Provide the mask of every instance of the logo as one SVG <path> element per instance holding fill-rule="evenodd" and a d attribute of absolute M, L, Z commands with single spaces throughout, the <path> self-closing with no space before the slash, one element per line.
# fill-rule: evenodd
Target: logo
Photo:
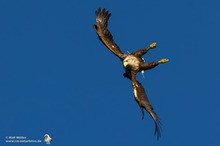
<path fill-rule="evenodd" d="M 51 141 L 52 143 L 52 138 L 47 134 L 45 134 L 44 137 L 44 141 L 46 144 L 50 144 Z"/>

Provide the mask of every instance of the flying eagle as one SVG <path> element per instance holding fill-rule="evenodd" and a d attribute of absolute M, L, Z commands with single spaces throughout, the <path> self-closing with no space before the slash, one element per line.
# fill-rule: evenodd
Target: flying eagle
<path fill-rule="evenodd" d="M 145 49 L 141 49 L 137 51 L 127 54 L 122 53 L 122 52 L 119 47 L 114 41 L 112 36 L 109 30 L 108 29 L 108 21 L 111 15 L 111 14 L 108 10 L 99 8 L 95 13 L 96 15 L 96 22 L 93 26 L 101 42 L 114 54 L 122 61 L 123 66 L 125 69 L 124 77 L 125 77 L 131 80 L 132 84 L 133 91 L 135 99 L 139 105 L 141 109 L 142 113 L 142 118 L 144 118 L 144 110 L 146 110 L 150 115 L 154 121 L 155 123 L 155 130 L 154 135 L 157 135 L 157 139 L 159 139 L 161 135 L 160 130 L 160 123 L 159 119 L 157 115 L 154 111 L 152 106 L 149 101 L 144 88 L 141 83 L 139 83 L 136 79 L 136 74 L 139 72 L 151 69 L 155 67 L 160 64 L 168 62 L 168 59 L 165 58 L 160 60 L 156 62 L 145 63 L 142 57 L 145 54 L 150 50 L 156 48 L 156 43 L 152 43 L 149 47 Z"/>

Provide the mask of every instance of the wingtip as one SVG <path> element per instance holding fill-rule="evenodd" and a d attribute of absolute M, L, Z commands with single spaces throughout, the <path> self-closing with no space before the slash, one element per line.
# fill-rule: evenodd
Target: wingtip
<path fill-rule="evenodd" d="M 111 15 L 111 14 L 107 9 L 103 8 L 99 7 L 101 8 L 97 8 L 99 9 L 95 11 L 96 16 L 99 15 L 105 16 L 106 17 L 110 17 Z"/>
<path fill-rule="evenodd" d="M 161 125 L 160 121 L 156 121 L 158 122 L 155 122 L 155 129 L 154 136 L 158 137 L 157 138 L 158 141 L 161 137 L 161 132 L 162 128 L 161 130 Z"/>

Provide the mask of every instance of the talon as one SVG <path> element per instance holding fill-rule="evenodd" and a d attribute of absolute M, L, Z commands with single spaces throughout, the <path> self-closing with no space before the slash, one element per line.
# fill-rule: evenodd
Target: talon
<path fill-rule="evenodd" d="M 169 61 L 167 58 L 163 58 L 165 59 L 161 59 L 160 61 L 157 62 L 160 63 L 165 63 Z"/>
<path fill-rule="evenodd" d="M 152 43 L 150 46 L 151 49 L 156 48 L 156 43 Z"/>

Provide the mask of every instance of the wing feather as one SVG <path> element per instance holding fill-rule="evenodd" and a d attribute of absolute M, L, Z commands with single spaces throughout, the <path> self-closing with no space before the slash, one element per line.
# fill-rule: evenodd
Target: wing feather
<path fill-rule="evenodd" d="M 108 29 L 108 21 L 111 15 L 112 14 L 108 11 L 104 9 L 99 8 L 96 12 L 96 24 L 94 24 L 94 27 L 98 36 L 101 41 L 108 49 L 122 60 L 124 59 L 124 55 L 121 51 L 119 47 L 114 41 L 112 35 Z"/>
<path fill-rule="evenodd" d="M 142 110 L 142 114 L 144 114 L 143 110 L 145 109 L 150 115 L 154 121 L 155 125 L 155 131 L 154 135 L 157 135 L 157 139 L 159 139 L 161 135 L 160 126 L 160 122 L 159 118 L 155 112 L 154 111 L 152 105 L 151 105 L 149 100 L 147 96 L 144 88 L 141 83 L 138 82 L 135 77 L 132 77 L 132 85 L 135 98 Z"/>

